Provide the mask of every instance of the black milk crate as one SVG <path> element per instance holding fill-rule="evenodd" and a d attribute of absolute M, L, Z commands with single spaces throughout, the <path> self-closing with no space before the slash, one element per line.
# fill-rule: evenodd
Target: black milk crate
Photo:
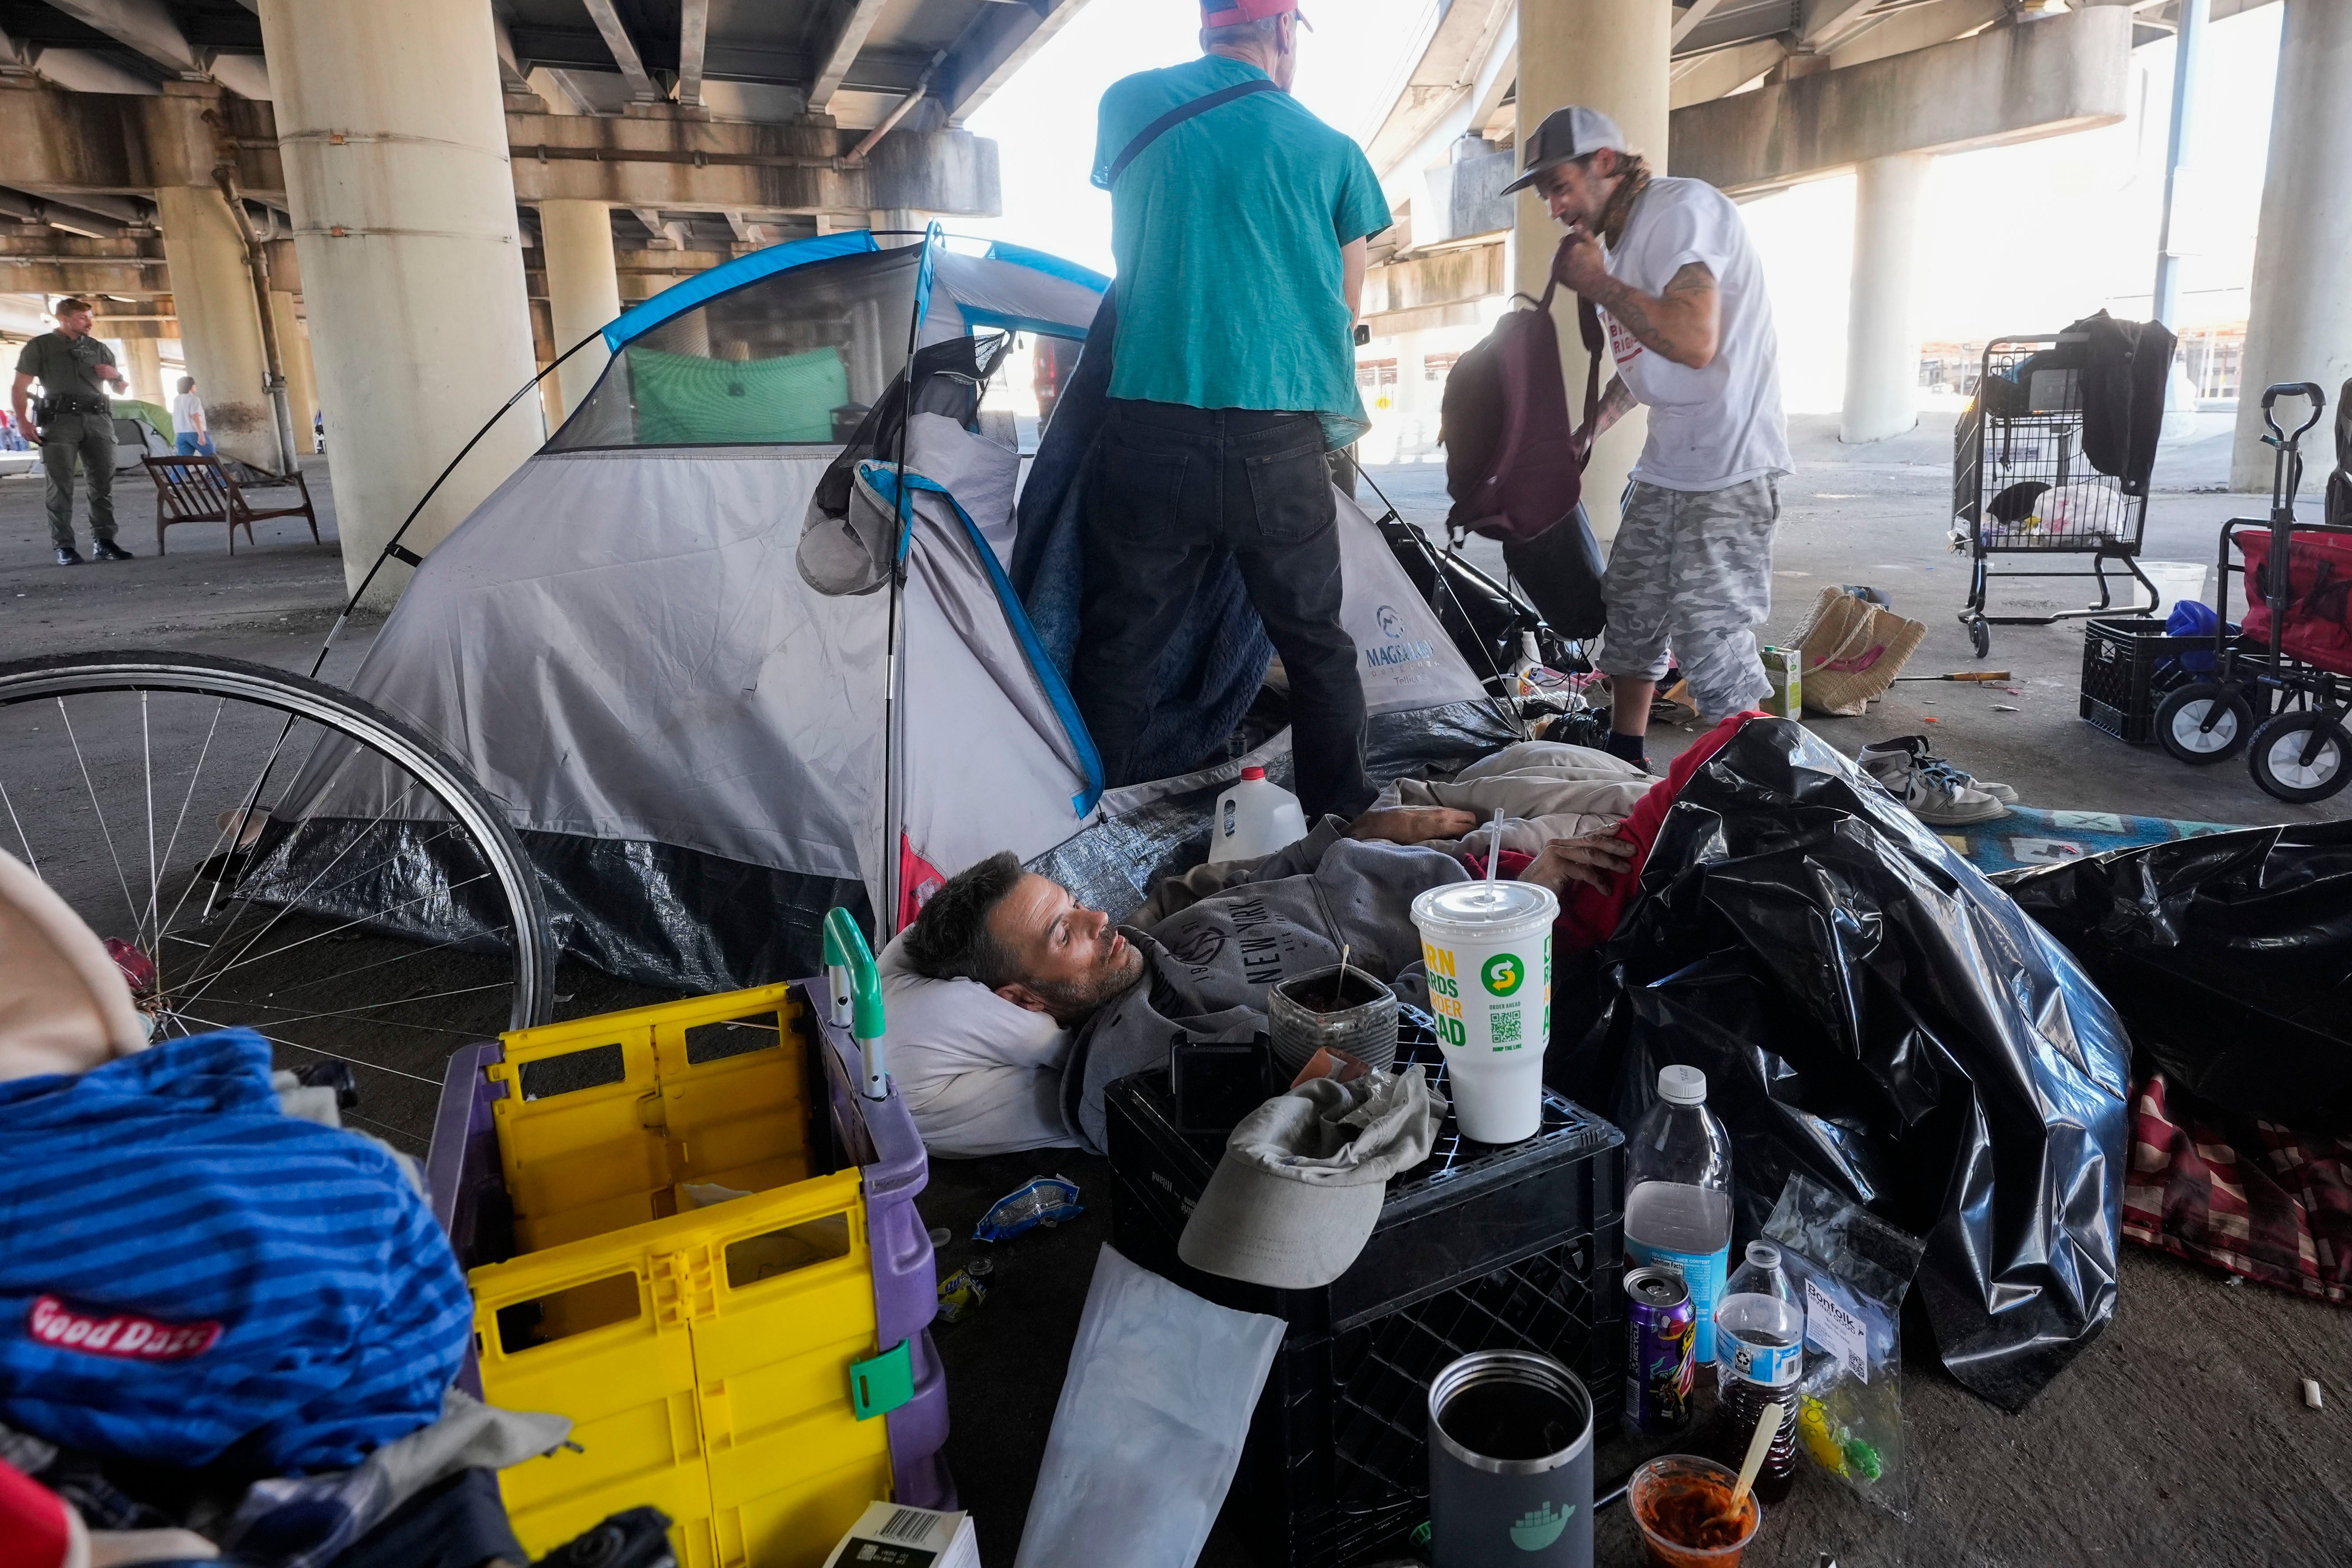
<path fill-rule="evenodd" d="M 2079 716 L 2104 731 L 2131 744 L 2150 744 L 2156 740 L 2155 710 L 2169 689 L 2193 678 L 2176 665 L 2160 675 L 2159 668 L 2187 653 L 2212 652 L 2213 638 L 2167 636 L 2164 623 L 2151 618 L 2090 619 L 2086 624 Z"/>
<path fill-rule="evenodd" d="M 1516 1347 L 1550 1354 L 1580 1374 L 1593 1398 L 1599 1432 L 1616 1421 L 1623 1395 L 1622 1135 L 1611 1124 L 1548 1089 L 1540 1133 L 1521 1144 L 1498 1147 L 1465 1142 L 1448 1117 L 1430 1161 L 1391 1180 L 1382 1214 L 1361 1255 L 1339 1279 L 1323 1289 L 1283 1291 L 1203 1274 L 1176 1256 L 1183 1224 L 1223 1151 L 1223 1136 L 1178 1133 L 1167 1072 L 1150 1071 L 1116 1081 L 1107 1091 L 1109 1154 L 1115 1171 L 1114 1244 L 1127 1258 L 1217 1303 L 1282 1318 L 1289 1325 L 1255 1415 L 1223 1516 L 1261 1562 L 1288 1568 L 1335 1568 L 1397 1552 L 1427 1515 L 1426 1397 L 1431 1377 L 1462 1353 Z M 1420 1015 L 1407 1008 L 1399 1057 L 1431 1066 L 1443 1089 L 1443 1061 Z"/>

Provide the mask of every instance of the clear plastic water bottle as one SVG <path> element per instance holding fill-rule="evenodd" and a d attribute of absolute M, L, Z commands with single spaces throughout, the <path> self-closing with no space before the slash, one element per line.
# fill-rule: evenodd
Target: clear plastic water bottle
<path fill-rule="evenodd" d="M 1726 1277 L 1732 1222 L 1730 1142 L 1723 1125 L 1706 1109 L 1706 1076 L 1695 1067 L 1667 1066 L 1658 1075 L 1659 1101 L 1637 1125 L 1628 1143 L 1624 1234 L 1630 1267 L 1664 1266 L 1681 1274 L 1688 1289 L 1696 1320 L 1694 1356 L 1702 1366 L 1713 1363 L 1715 1311 Z"/>
<path fill-rule="evenodd" d="M 1783 1268 L 1779 1247 L 1759 1241 L 1748 1246 L 1743 1266 L 1730 1278 L 1716 1312 L 1716 1342 L 1720 1408 L 1717 1439 L 1712 1445 L 1719 1460 L 1737 1468 L 1743 1461 L 1763 1411 L 1777 1402 L 1781 1409 L 1778 1430 L 1754 1490 L 1768 1504 L 1785 1497 L 1793 1477 L 1796 1421 L 1796 1387 L 1802 1363 L 1804 1310 Z"/>

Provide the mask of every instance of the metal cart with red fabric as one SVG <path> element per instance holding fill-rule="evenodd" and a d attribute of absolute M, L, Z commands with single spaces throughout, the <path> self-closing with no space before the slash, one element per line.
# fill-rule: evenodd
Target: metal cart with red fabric
<path fill-rule="evenodd" d="M 2300 438 L 2321 420 L 2327 399 L 2318 384 L 2274 384 L 2261 395 L 2266 442 L 2275 452 L 2272 503 L 2267 520 L 2232 518 L 2221 529 L 2217 572 L 2215 651 L 2212 678 L 2179 687 L 2168 694 L 2156 711 L 2157 737 L 2172 755 L 2193 763 L 2220 763 L 2245 751 L 2253 781 L 2283 802 L 2304 803 L 2328 798 L 2352 783 L 2352 734 L 2345 724 L 2352 701 L 2352 521 L 2298 522 L 2294 505 L 2304 470 Z M 2292 431 L 2282 430 L 2273 405 L 2283 396 L 2306 399 L 2310 415 Z M 2233 573 L 2245 577 L 2247 606 L 2242 628 L 2228 623 L 2229 580 Z"/>

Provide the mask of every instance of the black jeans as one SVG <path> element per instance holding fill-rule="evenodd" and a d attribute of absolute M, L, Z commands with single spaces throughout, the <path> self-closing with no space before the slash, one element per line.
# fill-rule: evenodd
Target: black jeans
<path fill-rule="evenodd" d="M 1288 675 L 1296 788 L 1310 821 L 1325 811 L 1352 816 L 1370 805 L 1377 792 L 1364 770 L 1365 708 L 1354 642 L 1340 624 L 1342 581 L 1334 501 L 1319 420 L 1310 413 L 1202 408 L 1112 398 L 1086 494 L 1085 584 L 1074 693 L 1113 784 L 1134 782 L 1126 771 L 1158 697 L 1150 675 L 1219 551 L 1230 552 Z"/>

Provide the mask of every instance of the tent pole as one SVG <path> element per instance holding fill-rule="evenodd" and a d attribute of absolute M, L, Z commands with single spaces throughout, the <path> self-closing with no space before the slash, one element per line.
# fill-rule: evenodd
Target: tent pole
<path fill-rule="evenodd" d="M 890 564 L 884 717 L 884 784 L 883 908 L 875 911 L 877 952 L 895 936 L 900 900 L 900 857 L 902 805 L 897 773 L 900 754 L 898 730 L 900 712 L 902 611 L 906 561 L 912 525 L 912 509 L 906 483 L 907 426 L 912 416 L 913 368 L 926 301 L 919 280 L 910 316 L 905 362 L 901 375 L 902 403 L 895 459 L 897 472 L 896 502 L 898 529 Z M 927 249 L 933 238 L 928 230 L 923 243 Z"/>

